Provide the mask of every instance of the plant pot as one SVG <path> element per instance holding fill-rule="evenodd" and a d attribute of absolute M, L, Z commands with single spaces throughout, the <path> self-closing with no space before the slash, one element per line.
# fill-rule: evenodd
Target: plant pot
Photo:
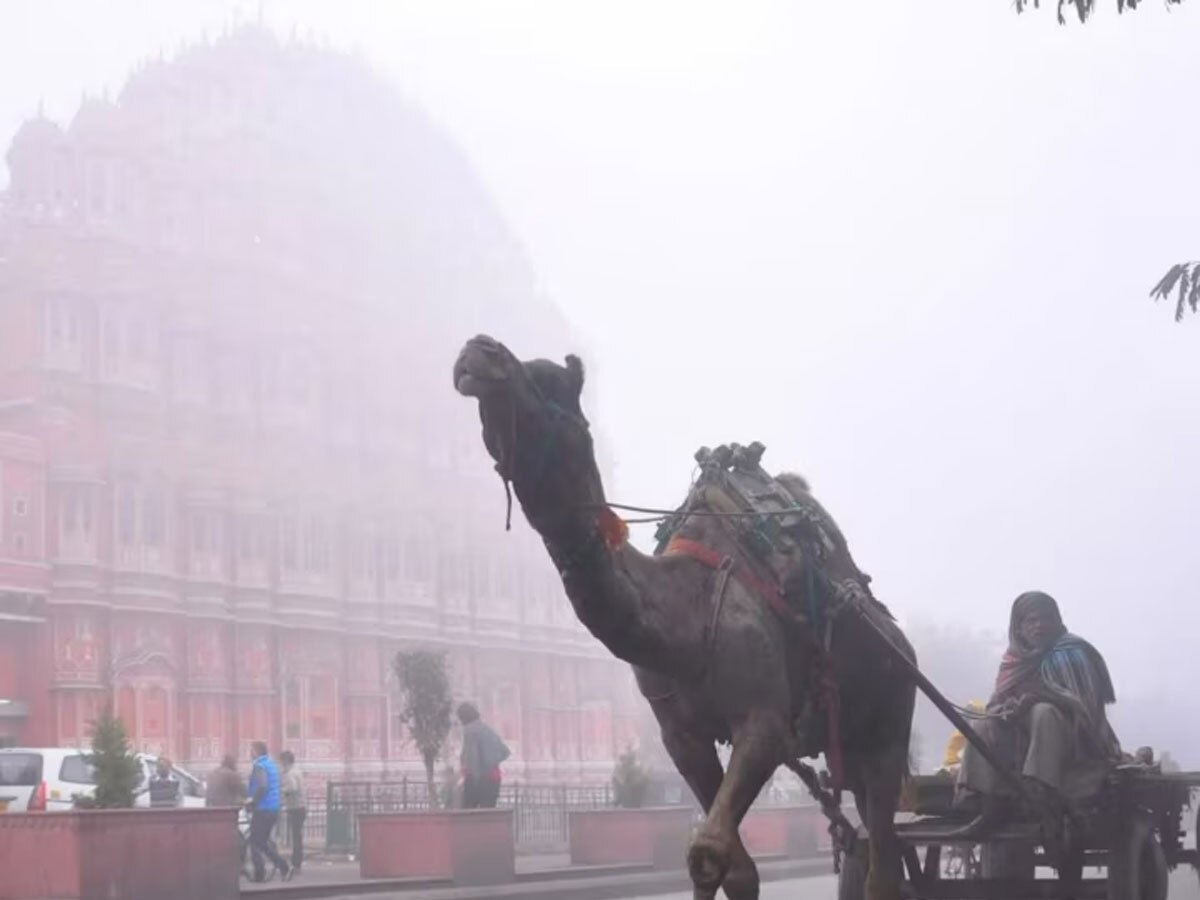
<path fill-rule="evenodd" d="M 0 859 L 6 860 L 0 883 L 0 900 L 107 900 L 116 896 L 126 900 L 235 900 L 239 895 L 239 862 L 235 809 L 101 810 L 38 813 L 13 813 L 0 815 Z"/>
<path fill-rule="evenodd" d="M 489 885 L 509 883 L 515 881 L 515 855 L 512 811 L 490 809 L 362 814 L 358 817 L 360 870 L 363 878 L 410 878 L 445 879 L 459 885 Z"/>
<path fill-rule="evenodd" d="M 645 865 L 660 869 L 680 869 L 686 866 L 686 855 L 691 833 L 694 815 L 693 808 L 686 806 L 628 809 L 619 808 L 568 812 L 570 856 L 572 865 Z"/>
<path fill-rule="evenodd" d="M 792 858 L 815 857 L 819 852 L 819 835 L 824 828 L 825 820 L 817 807 L 810 805 L 752 808 L 743 820 L 739 829 L 739 833 L 748 852 L 755 857 L 780 856 Z"/>

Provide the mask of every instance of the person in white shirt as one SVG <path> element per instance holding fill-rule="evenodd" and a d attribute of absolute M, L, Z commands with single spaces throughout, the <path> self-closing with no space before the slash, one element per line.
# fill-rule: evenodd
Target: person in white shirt
<path fill-rule="evenodd" d="M 307 811 L 306 794 L 302 775 L 295 765 L 295 755 L 288 749 L 279 755 L 282 766 L 281 784 L 283 804 L 286 815 L 286 824 L 291 846 L 291 861 L 294 874 L 299 874 L 303 863 L 304 851 L 303 847 L 304 827 Z"/>

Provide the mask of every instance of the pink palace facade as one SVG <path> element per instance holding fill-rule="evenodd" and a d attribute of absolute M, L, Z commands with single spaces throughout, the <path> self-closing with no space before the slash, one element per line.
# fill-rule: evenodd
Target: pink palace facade
<path fill-rule="evenodd" d="M 113 702 L 137 745 L 205 773 L 229 750 L 246 759 L 252 739 L 293 749 L 314 779 L 397 777 L 418 765 L 398 715 L 388 659 L 402 646 L 433 645 L 448 651 L 457 699 L 474 699 L 515 751 L 507 776 L 533 782 L 607 781 L 617 752 L 634 739 L 641 710 L 626 670 L 577 624 L 546 555 L 522 522 L 503 532 L 503 492 L 480 447 L 473 411 L 450 391 L 449 364 L 461 339 L 496 322 L 546 354 L 570 348 L 562 318 L 538 295 L 522 254 L 456 147 L 354 59 L 286 42 L 252 27 L 140 68 L 115 100 L 86 99 L 65 127 L 38 115 L 24 124 L 6 152 L 10 183 L 0 198 L 0 702 L 0 743 L 43 746 L 84 744 L 96 712 Z"/>

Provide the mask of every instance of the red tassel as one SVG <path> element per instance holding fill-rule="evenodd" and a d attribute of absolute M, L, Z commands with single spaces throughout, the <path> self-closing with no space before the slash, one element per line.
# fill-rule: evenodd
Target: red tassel
<path fill-rule="evenodd" d="M 627 523 L 608 507 L 604 507 L 599 513 L 597 519 L 597 525 L 606 543 L 610 550 L 617 550 L 628 540 L 629 530 Z"/>

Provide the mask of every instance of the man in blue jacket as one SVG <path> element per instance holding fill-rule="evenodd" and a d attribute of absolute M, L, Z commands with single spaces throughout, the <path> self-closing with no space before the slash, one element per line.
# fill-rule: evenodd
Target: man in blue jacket
<path fill-rule="evenodd" d="M 252 744 L 253 766 L 250 774 L 247 804 L 251 811 L 249 841 L 256 882 L 265 881 L 264 854 L 268 857 L 279 872 L 283 881 L 289 881 L 292 873 L 289 865 L 278 852 L 271 837 L 281 809 L 280 773 L 275 763 L 269 756 L 265 742 L 257 741 Z"/>

